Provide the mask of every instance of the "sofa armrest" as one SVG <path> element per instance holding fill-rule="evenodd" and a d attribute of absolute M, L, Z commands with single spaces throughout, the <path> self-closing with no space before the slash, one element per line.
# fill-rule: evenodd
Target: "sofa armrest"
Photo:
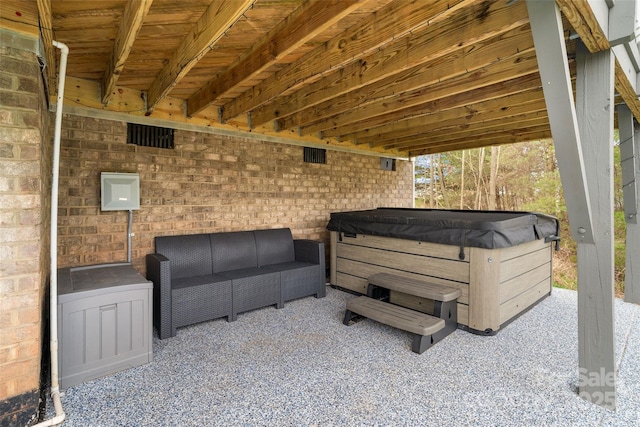
<path fill-rule="evenodd" d="M 302 239 L 294 240 L 295 261 L 306 262 L 316 264 L 324 263 L 325 256 L 324 249 L 324 243 L 312 240 Z"/>
<path fill-rule="evenodd" d="M 322 299 L 326 294 L 326 288 L 325 249 L 324 243 L 318 241 L 303 239 L 294 239 L 295 261 L 311 263 L 318 265 L 319 277 L 317 278 L 318 290 L 317 297 Z"/>
<path fill-rule="evenodd" d="M 162 254 L 153 253 L 146 256 L 147 279 L 153 282 L 153 320 L 160 339 L 164 339 L 173 336 L 172 307 L 171 277 L 170 268 L 170 260 Z"/>

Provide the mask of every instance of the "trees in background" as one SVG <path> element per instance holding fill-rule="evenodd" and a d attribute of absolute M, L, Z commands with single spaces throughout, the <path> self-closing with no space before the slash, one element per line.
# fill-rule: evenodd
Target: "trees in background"
<path fill-rule="evenodd" d="M 553 215 L 559 218 L 561 225 L 561 250 L 555 255 L 554 278 L 557 285 L 575 289 L 577 280 L 576 264 L 576 246 L 569 232 L 566 207 L 553 143 L 550 139 L 495 147 L 475 149 L 416 157 L 415 183 L 416 187 L 416 207 L 455 209 L 535 211 Z M 624 216 L 616 213 L 616 260 L 620 259 L 622 263 L 616 262 L 617 293 L 622 294 L 624 279 L 624 253 L 620 256 L 619 252 L 624 250 L 625 229 Z M 614 149 L 615 159 L 614 208 L 617 212 L 623 210 L 619 149 Z"/>

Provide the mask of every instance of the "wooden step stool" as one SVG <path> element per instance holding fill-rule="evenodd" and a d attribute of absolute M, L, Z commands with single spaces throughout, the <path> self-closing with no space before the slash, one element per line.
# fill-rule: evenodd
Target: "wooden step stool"
<path fill-rule="evenodd" d="M 368 296 L 361 296 L 348 301 L 343 322 L 345 325 L 349 325 L 355 314 L 413 333 L 414 337 L 412 347 L 412 351 L 420 354 L 451 333 L 457 328 L 457 298 L 462 294 L 459 289 L 454 288 L 387 273 L 378 273 L 369 277 Z M 378 288 L 383 288 L 434 300 L 434 316 L 376 299 L 372 297 Z"/>

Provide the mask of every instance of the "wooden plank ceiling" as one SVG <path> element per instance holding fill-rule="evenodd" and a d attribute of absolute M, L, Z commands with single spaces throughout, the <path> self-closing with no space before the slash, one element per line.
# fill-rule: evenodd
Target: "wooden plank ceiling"
<path fill-rule="evenodd" d="M 441 0 L 186 0 L 37 0 L 43 38 L 65 43 L 70 48 L 65 104 L 211 127 L 227 128 L 393 156 L 410 156 L 551 137 L 525 1 Z M 569 65 L 573 66 L 575 47 L 569 36 L 584 23 L 584 18 L 572 16 L 574 22 L 565 22 Z M 558 1 L 563 11 L 584 8 L 581 1 Z M 25 2 L 7 0 L 15 9 Z M 55 80 L 55 70 L 50 66 L 52 84 Z"/>

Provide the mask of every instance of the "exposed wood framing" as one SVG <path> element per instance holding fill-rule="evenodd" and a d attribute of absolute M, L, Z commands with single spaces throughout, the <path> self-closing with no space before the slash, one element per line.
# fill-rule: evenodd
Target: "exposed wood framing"
<path fill-rule="evenodd" d="M 375 52 L 347 65 L 341 70 L 306 86 L 304 91 L 298 91 L 295 97 L 287 97 L 287 101 L 279 106 L 285 110 L 284 114 L 288 114 L 294 105 L 298 108 L 311 106 L 378 82 L 425 63 L 450 55 L 468 46 L 493 38 L 527 23 L 526 8 L 513 9 L 501 3 L 493 3 L 487 16 L 480 25 L 475 14 L 470 14 L 468 10 L 457 13 L 451 13 L 451 19 L 439 26 L 428 26 L 394 42 Z M 304 134 L 314 134 L 322 130 L 357 121 L 364 116 L 357 110 L 343 120 L 327 120 L 318 124 L 302 127 L 300 132 Z M 454 31 L 458 31 L 465 34 L 464 42 L 456 41 L 440 36 Z M 408 47 L 411 51 L 410 59 L 399 53 Z M 345 80 L 344 76 L 358 75 L 357 81 Z M 252 113 L 252 118 L 255 122 L 256 117 Z"/>
<path fill-rule="evenodd" d="M 594 243 L 577 242 L 578 270 L 579 395 L 589 401 L 613 410 L 616 405 L 616 378 L 614 304 L 613 189 L 613 177 L 614 57 L 610 49 L 591 54 L 583 44 L 579 42 L 577 49 L 576 107 L 585 168 L 589 170 L 587 180 L 594 230 Z"/>
<path fill-rule="evenodd" d="M 467 130 L 469 124 L 474 122 L 481 126 L 488 118 L 481 122 L 475 120 L 475 116 L 486 112 L 485 106 L 489 108 L 500 108 L 503 114 L 510 114 L 512 108 L 518 109 L 518 106 L 509 104 L 509 97 L 518 94 L 532 95 L 526 99 L 519 97 L 528 105 L 538 96 L 542 100 L 542 93 L 537 94 L 535 89 L 540 89 L 540 81 L 537 72 L 500 82 L 500 73 L 492 74 L 497 80 L 489 85 L 483 85 L 488 79 L 472 74 L 433 85 L 433 90 L 421 91 L 404 103 L 399 105 L 392 100 L 382 104 L 377 115 L 369 114 L 374 118 L 365 120 L 369 127 L 364 127 L 360 124 L 362 120 L 344 124 L 338 129 L 365 131 L 369 136 L 360 135 L 356 144 L 372 144 L 378 146 L 393 147 L 401 135 L 387 133 L 385 122 L 398 122 L 404 120 L 412 120 L 412 123 L 418 124 L 420 118 L 433 125 L 426 135 L 418 126 L 410 130 L 409 136 L 414 136 L 422 139 L 439 138 L 438 134 L 444 127 L 448 129 L 449 134 Z M 458 126 L 445 125 L 441 126 L 429 116 L 447 111 L 453 120 L 451 110 L 456 110 L 461 117 L 467 119 L 467 123 L 460 122 Z M 468 84 L 469 92 L 457 93 L 459 87 Z M 324 136 L 333 136 L 337 133 L 333 128 L 324 132 Z M 412 98 L 421 100 L 415 106 L 411 105 Z M 385 105 L 390 112 L 384 112 Z M 405 135 L 404 141 L 410 142 Z M 409 104 L 406 108 L 403 104 Z"/>
<path fill-rule="evenodd" d="M 125 7 L 122 20 L 120 24 L 114 47 L 104 74 L 102 85 L 102 103 L 107 105 L 114 89 L 119 76 L 123 69 L 137 35 L 150 8 L 153 0 L 129 0 Z"/>
<path fill-rule="evenodd" d="M 331 64 L 331 69 L 337 69 L 346 65 L 375 50 L 380 46 L 396 38 L 401 37 L 413 30 L 424 26 L 425 22 L 429 23 L 441 20 L 470 1 L 466 0 L 449 1 L 435 0 L 428 9 L 420 2 L 407 3 L 403 0 L 395 0 L 379 13 L 371 16 L 356 27 L 348 29 L 325 44 L 319 46 L 309 53 L 261 82 L 260 84 L 224 105 L 223 117 L 225 121 L 254 109 L 292 89 L 306 79 L 315 78 L 327 70 L 327 64 Z"/>
<path fill-rule="evenodd" d="M 189 32 L 178 49 L 151 85 L 148 92 L 148 110 L 153 110 L 160 100 L 165 97 L 168 93 L 195 65 L 218 39 L 251 7 L 255 0 L 238 0 L 231 2 L 223 2 L 213 1 L 202 16 Z"/>
<path fill-rule="evenodd" d="M 39 9 L 40 5 L 35 1 L 11 0 L 3 0 L 0 4 L 0 27 L 12 31 L 26 35 L 39 37 Z"/>
<path fill-rule="evenodd" d="M 384 140 L 387 145 L 391 139 L 408 138 L 428 138 L 428 135 L 421 135 L 418 127 L 420 123 L 431 125 L 437 130 L 448 130 L 453 132 L 462 130 L 467 126 L 486 123 L 498 119 L 506 114 L 522 119 L 526 116 L 546 110 L 542 91 L 538 89 L 506 96 L 500 99 L 492 99 L 470 104 L 457 108 L 434 112 L 428 111 L 433 114 L 418 115 L 406 120 L 398 121 L 379 130 L 373 128 L 373 132 L 368 130 L 369 120 L 364 120 L 364 123 L 351 126 L 347 128 L 354 131 L 352 137 L 361 143 L 378 145 L 376 141 Z M 440 123 L 446 123 L 448 127 L 443 127 Z"/>
<path fill-rule="evenodd" d="M 314 124 L 340 114 L 336 119 L 349 124 L 347 114 L 355 115 L 359 122 L 367 112 L 356 110 L 361 108 L 369 111 L 377 109 L 387 114 L 393 111 L 390 105 L 397 93 L 415 93 L 415 99 L 409 102 L 397 101 L 399 110 L 405 108 L 477 88 L 493 84 L 526 72 L 527 66 L 529 71 L 538 71 L 531 36 L 520 27 L 499 36 L 500 40 L 483 41 L 463 48 L 459 54 L 453 55 L 444 61 L 440 58 L 436 59 L 383 79 L 375 83 L 350 92 L 338 101 L 332 98 L 313 106 L 304 106 L 286 117 L 285 110 L 278 110 L 279 116 L 277 128 L 281 130 Z M 292 110 L 292 103 L 283 103 L 300 94 L 296 93 L 257 109 L 251 115 L 258 122 L 265 121 L 260 116 L 276 105 L 281 105 Z M 334 127 L 335 120 L 325 120 L 330 124 L 328 128 Z M 327 129 L 326 125 L 319 129 Z"/>
<path fill-rule="evenodd" d="M 70 48 L 68 76 L 105 85 L 96 95 L 102 103 L 123 103 L 123 93 L 144 93 L 150 117 L 161 104 L 169 120 L 206 122 L 206 127 L 219 126 L 343 147 L 375 155 L 385 151 L 392 157 L 424 154 L 466 146 L 504 144 L 550 134 L 538 110 L 516 112 L 512 96 L 528 93 L 532 98 L 520 100 L 530 106 L 543 98 L 535 89 L 536 55 L 525 1 L 447 0 L 285 0 L 242 0 L 236 1 L 192 0 L 185 2 L 154 1 L 149 8 L 144 2 L 120 0 L 111 2 L 50 2 L 50 12 L 53 34 Z M 583 39 L 592 53 L 612 48 L 616 57 L 615 89 L 636 117 L 640 117 L 640 104 L 637 93 L 640 59 L 634 30 L 637 2 L 598 0 L 556 0 L 563 13 L 563 37 L 569 63 L 569 73 L 575 80 L 575 38 Z M 0 25 L 16 28 L 37 28 L 37 2 L 4 0 L 0 15 Z M 120 104 L 113 111 L 127 110 Z"/>
<path fill-rule="evenodd" d="M 51 12 L 51 0 L 37 0 L 38 11 L 39 15 L 41 36 L 43 40 L 45 54 L 47 65 L 47 77 L 49 92 L 50 96 L 54 97 L 57 95 L 55 51 L 53 44 L 53 30 Z"/>
<path fill-rule="evenodd" d="M 618 43 L 631 40 L 634 25 L 631 21 L 631 31 L 629 27 L 630 20 L 624 19 L 621 23 L 620 18 L 610 17 L 610 4 L 615 8 L 625 9 L 623 13 L 617 12 L 612 13 L 624 16 L 624 13 L 628 13 L 628 6 L 632 5 L 637 8 L 637 2 L 633 1 L 610 2 L 604 1 L 582 0 L 578 2 L 570 0 L 555 0 L 562 12 L 587 48 L 592 53 L 612 48 L 609 36 L 610 31 Z M 615 67 L 615 88 L 633 113 L 637 120 L 640 120 L 640 101 L 638 97 L 637 76 L 639 70 L 632 71 L 630 66 L 633 62 L 625 48 L 621 45 L 615 49 L 616 58 Z M 625 31 L 627 36 L 623 37 Z"/>
<path fill-rule="evenodd" d="M 620 149 L 622 172 L 622 177 L 624 208 L 626 223 L 626 253 L 625 276 L 625 291 L 624 295 L 625 301 L 640 305 L 640 265 L 637 260 L 640 253 L 640 224 L 637 219 L 640 208 L 640 129 L 636 126 L 631 112 L 626 105 L 619 105 L 617 109 L 620 140 Z"/>
<path fill-rule="evenodd" d="M 233 66 L 229 67 L 223 74 L 210 81 L 206 85 L 187 100 L 187 114 L 191 116 L 197 113 L 243 81 L 254 76 L 281 58 L 302 45 L 365 3 L 354 0 L 309 0 L 270 32 L 261 40 L 241 59 Z"/>

